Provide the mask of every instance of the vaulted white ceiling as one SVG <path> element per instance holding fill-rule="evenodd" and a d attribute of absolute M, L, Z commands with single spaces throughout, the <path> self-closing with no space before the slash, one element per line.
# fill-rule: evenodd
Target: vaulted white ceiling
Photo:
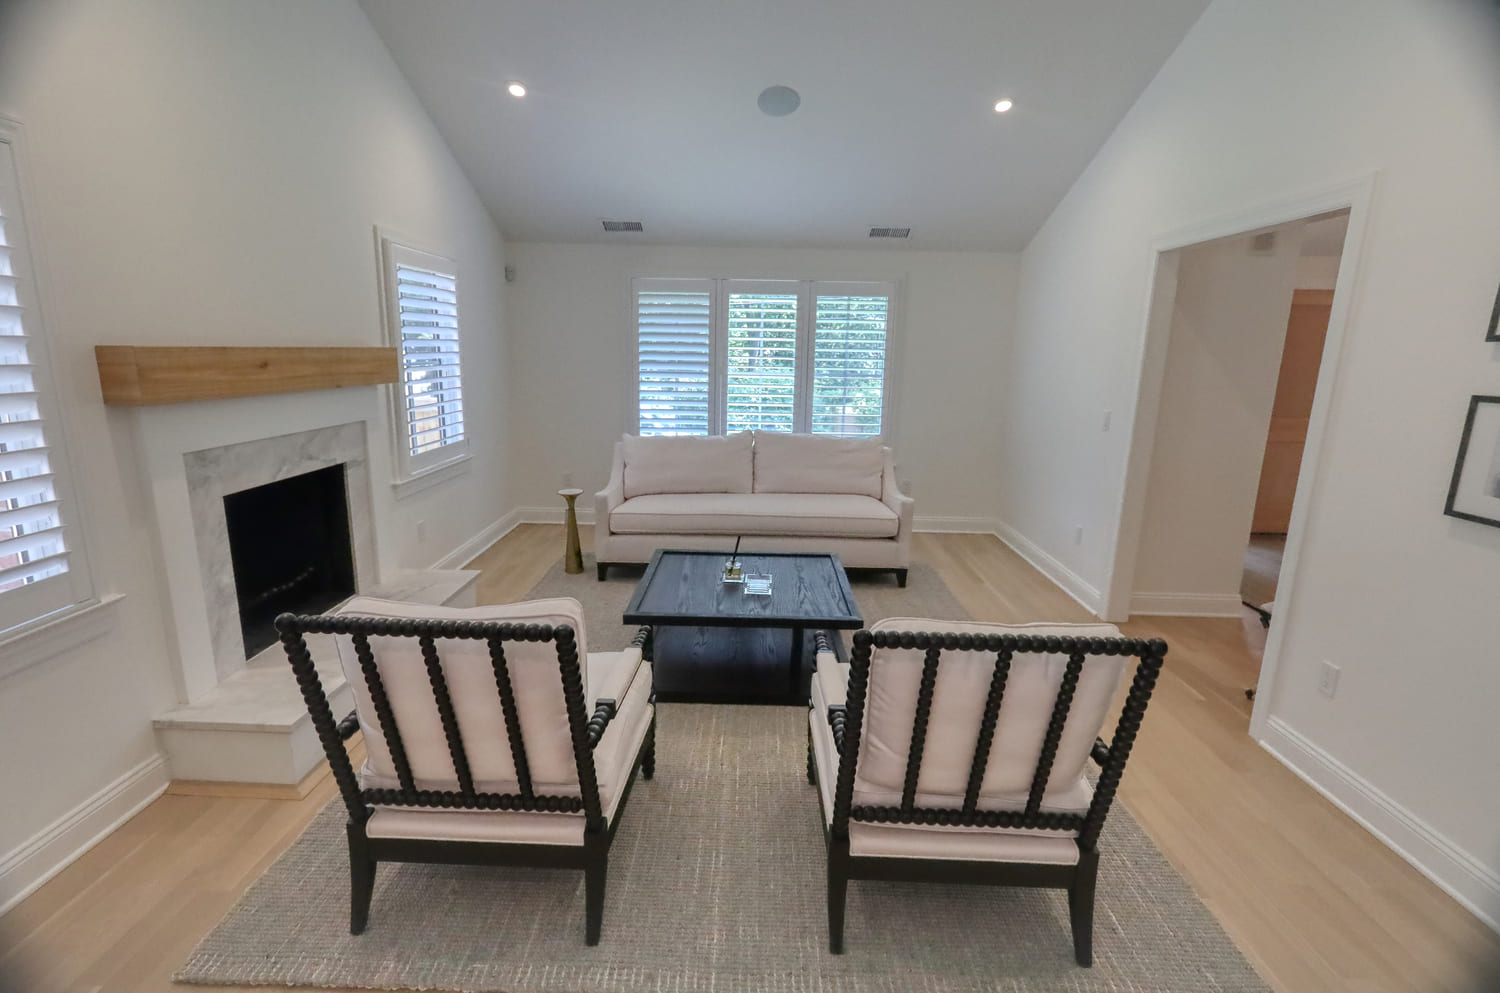
<path fill-rule="evenodd" d="M 509 239 L 527 240 L 840 247 L 865 246 L 870 226 L 911 226 L 910 248 L 1020 250 L 1028 241 L 1205 7 L 1208 0 L 719 0 L 440 0 L 360 0 L 364 8 Z M 798 89 L 802 107 L 786 118 L 765 117 L 755 105 L 759 91 L 776 83 Z M 600 227 L 602 218 L 643 221 L 645 234 L 608 235 Z M 528 87 L 522 100 L 506 94 L 513 79 Z M 1003 116 L 992 107 L 1003 96 L 1016 102 Z"/>

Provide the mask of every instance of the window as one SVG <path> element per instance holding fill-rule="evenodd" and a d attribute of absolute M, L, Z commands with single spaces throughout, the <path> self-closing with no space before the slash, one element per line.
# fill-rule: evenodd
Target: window
<path fill-rule="evenodd" d="M 388 342 L 400 350 L 400 378 L 393 393 L 394 432 L 399 480 L 410 479 L 468 456 L 462 397 L 460 328 L 455 265 L 451 260 L 406 246 L 382 236 L 382 273 Z"/>
<path fill-rule="evenodd" d="M 752 429 L 849 436 L 880 436 L 886 429 L 889 394 L 887 375 L 893 293 L 892 283 L 776 280 L 642 278 L 634 281 L 637 340 L 637 431 L 643 435 L 708 435 Z"/>
<path fill-rule="evenodd" d="M 21 204 L 15 150 L 16 128 L 0 120 L 0 633 L 92 599 L 80 536 L 72 520 L 73 503 L 65 476 L 61 426 L 47 369 L 43 322 Z"/>

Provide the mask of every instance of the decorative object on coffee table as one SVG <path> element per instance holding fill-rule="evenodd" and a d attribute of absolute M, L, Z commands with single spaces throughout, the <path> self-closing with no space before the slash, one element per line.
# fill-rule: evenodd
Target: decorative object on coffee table
<path fill-rule="evenodd" d="M 1110 624 L 999 624 L 896 618 L 855 633 L 849 664 L 819 651 L 809 718 L 807 778 L 818 786 L 827 846 L 827 908 L 830 951 L 842 953 L 847 882 L 861 879 L 1059 888 L 1067 891 L 1076 962 L 1090 967 L 1099 838 L 1167 650 L 1164 641 L 1126 639 Z M 1109 744 L 1098 738 L 1133 655 L 1135 674 Z M 1103 768 L 1095 783 L 1084 772 L 1090 756 Z"/>
<path fill-rule="evenodd" d="M 583 489 L 565 488 L 557 492 L 566 500 L 565 528 L 566 532 L 565 571 L 570 574 L 582 573 L 583 564 L 575 505 L 577 497 L 583 493 Z"/>
<path fill-rule="evenodd" d="M 623 615 L 625 623 L 652 626 L 651 657 L 658 700 L 685 702 L 749 702 L 806 705 L 808 676 L 802 661 L 812 657 L 812 638 L 818 630 L 855 630 L 864 624 L 839 557 L 830 554 L 746 553 L 739 556 L 743 573 L 774 577 L 771 595 L 747 595 L 743 584 L 722 583 L 723 552 L 658 550 L 652 557 Z"/>

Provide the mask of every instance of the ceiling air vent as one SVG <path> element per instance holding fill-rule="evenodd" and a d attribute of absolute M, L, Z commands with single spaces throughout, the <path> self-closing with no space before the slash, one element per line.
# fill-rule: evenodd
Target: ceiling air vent
<path fill-rule="evenodd" d="M 602 220 L 603 228 L 606 232 L 643 232 L 643 225 L 641 221 Z"/>
<path fill-rule="evenodd" d="M 869 238 L 889 238 L 904 239 L 910 237 L 911 227 L 870 227 L 869 234 Z"/>
<path fill-rule="evenodd" d="M 1277 235 L 1275 231 L 1271 231 L 1255 235 L 1251 238 L 1249 252 L 1253 255 L 1269 256 L 1274 254 L 1277 240 Z"/>

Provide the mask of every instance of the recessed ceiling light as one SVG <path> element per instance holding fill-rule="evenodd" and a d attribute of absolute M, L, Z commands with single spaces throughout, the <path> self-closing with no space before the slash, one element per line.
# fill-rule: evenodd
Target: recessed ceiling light
<path fill-rule="evenodd" d="M 507 88 L 508 92 L 515 97 L 524 97 L 527 91 L 525 86 L 519 82 L 510 82 Z"/>
<path fill-rule="evenodd" d="M 994 110 L 998 113 L 1005 113 L 1012 109 L 1014 103 L 1009 99 L 1003 99 L 994 104 Z"/>

